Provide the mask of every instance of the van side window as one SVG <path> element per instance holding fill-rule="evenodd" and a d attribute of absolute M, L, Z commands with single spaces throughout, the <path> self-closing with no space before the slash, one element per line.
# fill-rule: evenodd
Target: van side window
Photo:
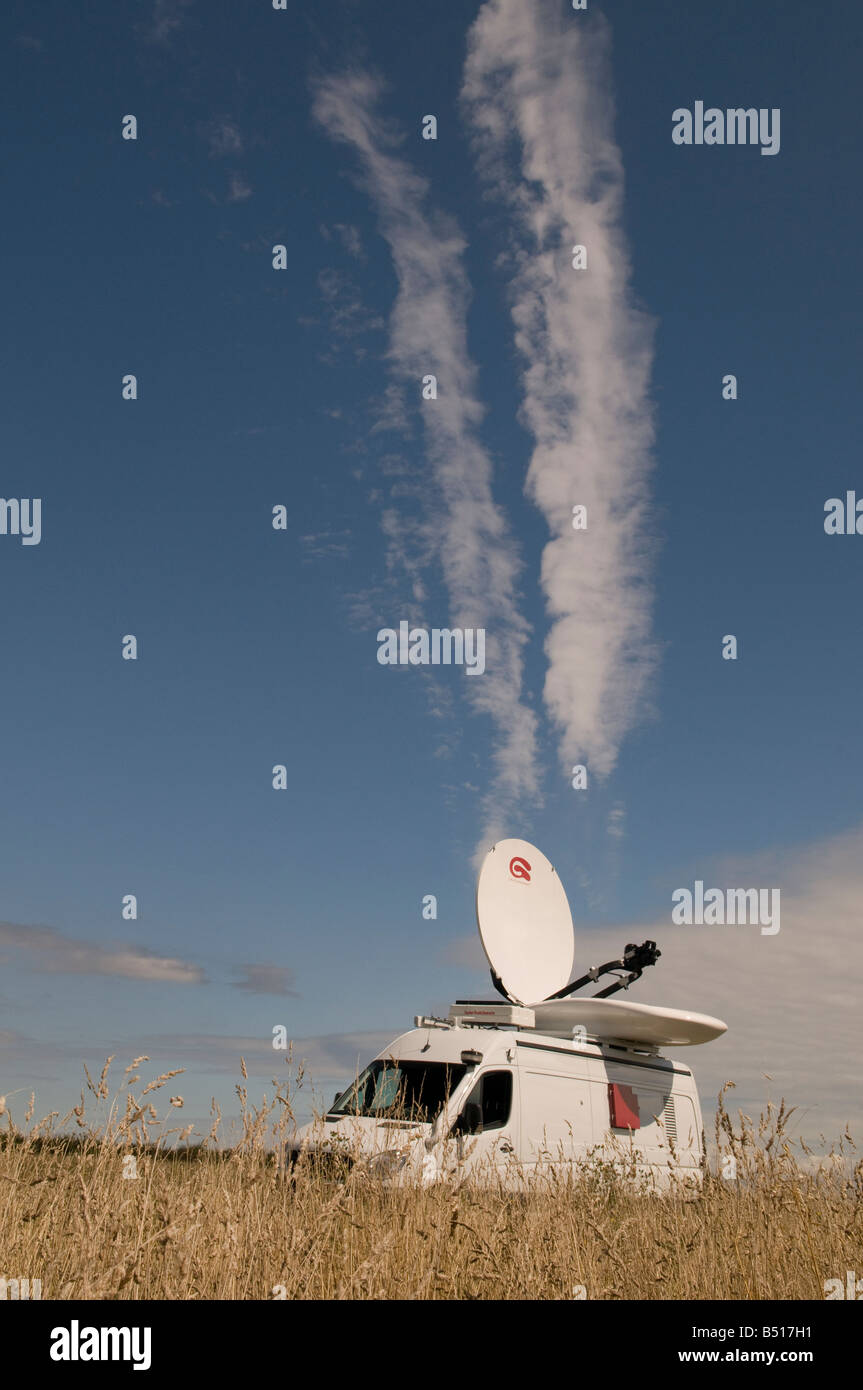
<path fill-rule="evenodd" d="M 503 1127 L 510 1118 L 512 1099 L 512 1073 L 507 1070 L 486 1072 L 482 1075 L 473 1089 L 466 1103 L 478 1105 L 481 1111 L 483 1132 Z"/>

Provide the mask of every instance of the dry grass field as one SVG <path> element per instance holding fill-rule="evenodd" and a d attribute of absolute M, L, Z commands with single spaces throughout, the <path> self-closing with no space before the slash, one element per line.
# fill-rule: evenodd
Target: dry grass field
<path fill-rule="evenodd" d="M 219 1110 L 204 1140 L 169 1124 L 181 1111 L 181 1097 L 171 1095 L 174 1072 L 142 1084 L 137 1059 L 112 1097 L 108 1064 L 98 1080 L 87 1077 L 87 1095 L 99 1115 L 98 1125 L 87 1118 L 84 1096 L 67 1118 L 55 1114 L 34 1125 L 31 1108 L 18 1126 L 4 1102 L 0 1109 L 0 1277 L 41 1279 L 43 1299 L 573 1299 L 824 1299 L 824 1280 L 863 1270 L 863 1167 L 847 1134 L 835 1145 L 836 1161 L 820 1165 L 786 1137 L 790 1111 L 772 1107 L 757 1121 L 731 1116 L 720 1096 L 715 1149 L 736 1159 L 738 1180 L 731 1182 L 706 1170 L 702 1196 L 690 1201 L 636 1194 L 602 1166 L 549 1190 L 522 1194 L 443 1183 L 421 1189 L 386 1190 L 357 1168 L 339 1181 L 301 1163 L 288 1179 L 279 1163 L 294 1123 L 289 1089 L 278 1084 L 259 1107 L 250 1106 L 245 1083 L 237 1086 L 243 1116 L 243 1138 L 229 1151 L 220 1146 Z"/>

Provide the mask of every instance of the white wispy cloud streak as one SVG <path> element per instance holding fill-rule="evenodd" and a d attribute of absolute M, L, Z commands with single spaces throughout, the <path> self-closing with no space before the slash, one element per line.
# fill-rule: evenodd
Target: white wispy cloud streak
<path fill-rule="evenodd" d="M 273 964 L 241 964 L 235 971 L 239 978 L 232 983 L 234 988 L 261 995 L 288 996 L 298 997 L 294 987 L 296 977 L 294 971 L 286 967 Z"/>
<path fill-rule="evenodd" d="M 0 945 L 22 951 L 30 969 L 51 973 L 113 976 L 119 978 L 166 983 L 197 984 L 206 982 L 202 968 L 179 958 L 161 957 L 143 948 L 132 945 L 105 945 L 68 937 L 53 928 L 0 922 Z"/>
<path fill-rule="evenodd" d="M 389 246 L 399 287 L 391 318 L 389 356 L 393 370 L 419 397 L 422 376 L 436 375 L 439 399 L 422 403 L 425 449 L 437 488 L 437 506 L 431 504 L 423 530 L 434 539 L 449 597 L 451 625 L 487 628 L 485 675 L 466 685 L 474 708 L 490 716 L 495 728 L 494 779 L 485 801 L 486 835 L 501 833 L 495 813 L 523 796 L 537 797 L 536 716 L 521 699 L 524 645 L 530 630 L 518 606 L 517 583 L 521 562 L 502 510 L 492 496 L 492 462 L 477 433 L 484 412 L 476 392 L 476 369 L 467 346 L 467 319 L 470 291 L 463 264 L 464 239 L 454 220 L 429 206 L 428 184 L 398 151 L 398 139 L 377 112 L 381 83 L 370 74 L 357 71 L 319 81 L 314 92 L 314 114 L 331 138 L 349 145 L 360 161 L 363 182 L 374 203 L 380 229 Z"/>
<path fill-rule="evenodd" d="M 546 518 L 551 535 L 542 556 L 542 583 L 552 624 L 546 642 L 548 665 L 544 694 L 550 716 L 561 731 L 560 752 L 564 763 L 585 762 L 600 776 L 613 770 L 622 740 L 638 718 L 656 655 L 652 641 L 648 480 L 653 432 L 648 390 L 652 358 L 652 322 L 634 305 L 629 287 L 630 265 L 622 229 L 623 173 L 621 154 L 614 140 L 608 26 L 603 18 L 517 0 L 486 0 L 470 32 L 462 96 L 475 141 L 480 169 L 510 210 L 517 245 L 510 248 L 515 342 L 524 359 L 522 420 L 536 439 L 526 486 Z M 586 505 L 588 530 L 573 531 L 572 507 Z M 587 247 L 587 270 L 572 269 L 572 247 Z"/>
<path fill-rule="evenodd" d="M 168 43 L 175 33 L 184 26 L 186 10 L 191 6 L 194 0 L 155 0 L 149 26 L 144 22 L 136 25 L 136 31 L 147 41 L 157 43 Z"/>

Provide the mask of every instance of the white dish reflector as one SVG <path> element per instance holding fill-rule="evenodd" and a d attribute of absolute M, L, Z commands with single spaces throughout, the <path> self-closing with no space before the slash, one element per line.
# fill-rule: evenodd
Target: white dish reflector
<path fill-rule="evenodd" d="M 505 839 L 492 846 L 483 863 L 477 884 L 476 909 L 481 942 L 491 967 L 513 1002 L 530 1005 L 542 1000 L 571 982 L 574 962 L 574 936 L 572 918 L 565 891 L 552 865 L 540 850 L 522 839 Z"/>
<path fill-rule="evenodd" d="M 571 1038 L 573 1028 L 581 1025 L 589 1035 L 602 1039 L 611 1038 L 654 1046 L 680 1046 L 700 1044 L 715 1039 L 727 1031 L 727 1025 L 719 1019 L 699 1013 L 612 999 L 576 998 L 544 1003 L 535 1007 L 535 1024 L 537 1031 Z"/>

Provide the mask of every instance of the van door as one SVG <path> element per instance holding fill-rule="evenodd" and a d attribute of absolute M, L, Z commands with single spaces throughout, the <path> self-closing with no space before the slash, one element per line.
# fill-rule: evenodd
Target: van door
<path fill-rule="evenodd" d="M 593 1133 L 589 1083 L 584 1074 L 585 1063 L 583 1058 L 550 1055 L 545 1065 L 531 1059 L 530 1069 L 522 1065 L 521 1081 L 523 1157 L 528 1177 L 537 1177 L 570 1172 L 589 1154 Z"/>
<path fill-rule="evenodd" d="M 455 1141 L 458 1167 L 474 1173 L 486 1172 L 499 1176 L 514 1167 L 518 1153 L 519 1131 L 518 1076 L 515 1069 L 507 1067 L 491 1067 L 478 1074 L 450 1133 L 450 1138 Z"/>

